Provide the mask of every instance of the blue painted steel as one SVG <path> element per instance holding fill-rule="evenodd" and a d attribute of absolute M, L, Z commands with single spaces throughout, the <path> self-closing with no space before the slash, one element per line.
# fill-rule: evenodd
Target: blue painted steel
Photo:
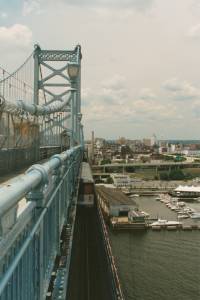
<path fill-rule="evenodd" d="M 0 102 L 0 110 L 5 112 L 14 114 L 19 115 L 23 112 L 30 113 L 28 114 L 37 116 L 44 115 L 49 115 L 56 112 L 60 112 L 65 111 L 66 106 L 67 106 L 71 99 L 71 95 L 65 100 L 63 102 L 50 104 L 48 105 L 39 105 L 27 103 L 26 102 L 22 100 L 16 100 L 15 104 L 6 100 L 1 95 Z M 74 91 L 74 89 L 68 89 L 67 92 L 68 93 L 72 91 Z"/>
<path fill-rule="evenodd" d="M 5 149 L 6 152 L 8 164 L 3 164 L 4 158 L 0 160 L 0 170 L 7 171 L 21 167 L 20 160 L 20 153 L 25 150 L 25 156 L 24 163 L 31 164 L 40 159 L 40 147 L 58 146 L 62 149 L 67 149 L 69 144 L 74 146 L 81 144 L 81 90 L 81 61 L 82 57 L 80 44 L 72 50 L 42 50 L 39 45 L 36 45 L 33 53 L 15 72 L 9 74 L 3 70 L 2 79 L 0 82 L 0 123 L 1 131 L 0 145 L 1 157 L 5 156 Z M 67 133 L 69 128 L 70 134 Z"/>
<path fill-rule="evenodd" d="M 19 176 L 10 181 L 7 185 L 0 187 L 0 288 L 0 300 L 40 300 L 45 299 L 56 255 L 59 254 L 60 236 L 63 226 L 67 223 L 69 207 L 73 203 L 73 199 L 76 189 L 80 163 L 82 161 L 83 149 L 80 145 L 75 148 L 54 156 L 47 162 L 41 165 L 32 166 L 25 175 Z M 19 202 L 26 196 L 26 204 L 23 211 L 20 215 L 16 215 L 17 206 L 22 202 Z"/>

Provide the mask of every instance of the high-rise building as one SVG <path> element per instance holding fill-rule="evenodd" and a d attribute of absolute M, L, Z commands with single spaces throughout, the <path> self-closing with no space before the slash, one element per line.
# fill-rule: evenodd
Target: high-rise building
<path fill-rule="evenodd" d="M 155 134 L 153 134 L 151 138 L 150 146 L 153 146 L 157 144 L 157 138 Z"/>

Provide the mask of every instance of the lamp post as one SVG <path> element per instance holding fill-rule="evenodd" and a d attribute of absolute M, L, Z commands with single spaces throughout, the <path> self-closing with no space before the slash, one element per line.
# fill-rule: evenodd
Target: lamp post
<path fill-rule="evenodd" d="M 76 81 L 77 76 L 78 78 L 79 72 L 79 64 L 75 63 L 71 63 L 73 62 L 67 64 L 69 65 L 67 66 L 68 70 L 68 74 L 71 81 Z"/>
<path fill-rule="evenodd" d="M 82 115 L 79 111 L 78 113 L 78 117 L 77 115 L 78 123 L 78 140 L 81 144 L 81 125 Z"/>
<path fill-rule="evenodd" d="M 84 125 L 80 124 L 80 143 L 84 149 L 84 139 L 83 130 L 83 126 Z"/>
<path fill-rule="evenodd" d="M 71 133 L 70 146 L 73 147 L 74 145 L 74 138 L 78 139 L 78 143 L 79 142 L 78 131 L 78 108 L 77 89 L 77 79 L 79 75 L 79 64 L 75 63 L 68 63 L 68 73 L 72 89 L 71 109 Z"/>

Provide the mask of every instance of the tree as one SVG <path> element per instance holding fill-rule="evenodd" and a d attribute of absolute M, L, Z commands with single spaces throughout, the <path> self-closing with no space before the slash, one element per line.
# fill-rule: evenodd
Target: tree
<path fill-rule="evenodd" d="M 107 164 L 111 164 L 111 160 L 109 159 L 104 159 L 101 161 L 101 165 Z"/>
<path fill-rule="evenodd" d="M 186 158 L 180 155 L 177 155 L 174 159 L 175 162 L 179 162 L 186 161 Z"/>
<path fill-rule="evenodd" d="M 164 155 L 163 158 L 164 160 L 169 161 L 173 161 L 174 159 L 174 157 L 172 156 Z"/>
<path fill-rule="evenodd" d="M 164 172 L 160 173 L 160 180 L 169 180 L 169 174 L 167 172 Z"/>
<path fill-rule="evenodd" d="M 172 170 L 168 173 L 169 172 L 164 172 L 160 173 L 160 180 L 184 180 L 188 178 L 188 176 L 184 174 L 182 170 L 180 169 L 176 169 L 178 170 Z"/>
<path fill-rule="evenodd" d="M 108 177 L 106 182 L 108 183 L 106 184 L 113 184 L 113 180 L 110 176 Z"/>
<path fill-rule="evenodd" d="M 185 179 L 185 175 L 181 169 L 176 169 L 178 170 L 171 170 L 169 174 L 169 179 L 172 180 L 183 180 Z"/>

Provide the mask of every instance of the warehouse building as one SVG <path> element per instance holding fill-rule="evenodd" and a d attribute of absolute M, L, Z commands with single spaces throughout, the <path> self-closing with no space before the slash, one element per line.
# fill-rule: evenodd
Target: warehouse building
<path fill-rule="evenodd" d="M 97 198 L 102 209 L 105 214 L 109 217 L 115 217 L 128 216 L 129 211 L 133 210 L 137 210 L 137 206 L 135 202 L 131 199 L 127 197 L 124 193 L 117 189 L 110 188 L 100 185 L 96 185 L 96 188 Z"/>

